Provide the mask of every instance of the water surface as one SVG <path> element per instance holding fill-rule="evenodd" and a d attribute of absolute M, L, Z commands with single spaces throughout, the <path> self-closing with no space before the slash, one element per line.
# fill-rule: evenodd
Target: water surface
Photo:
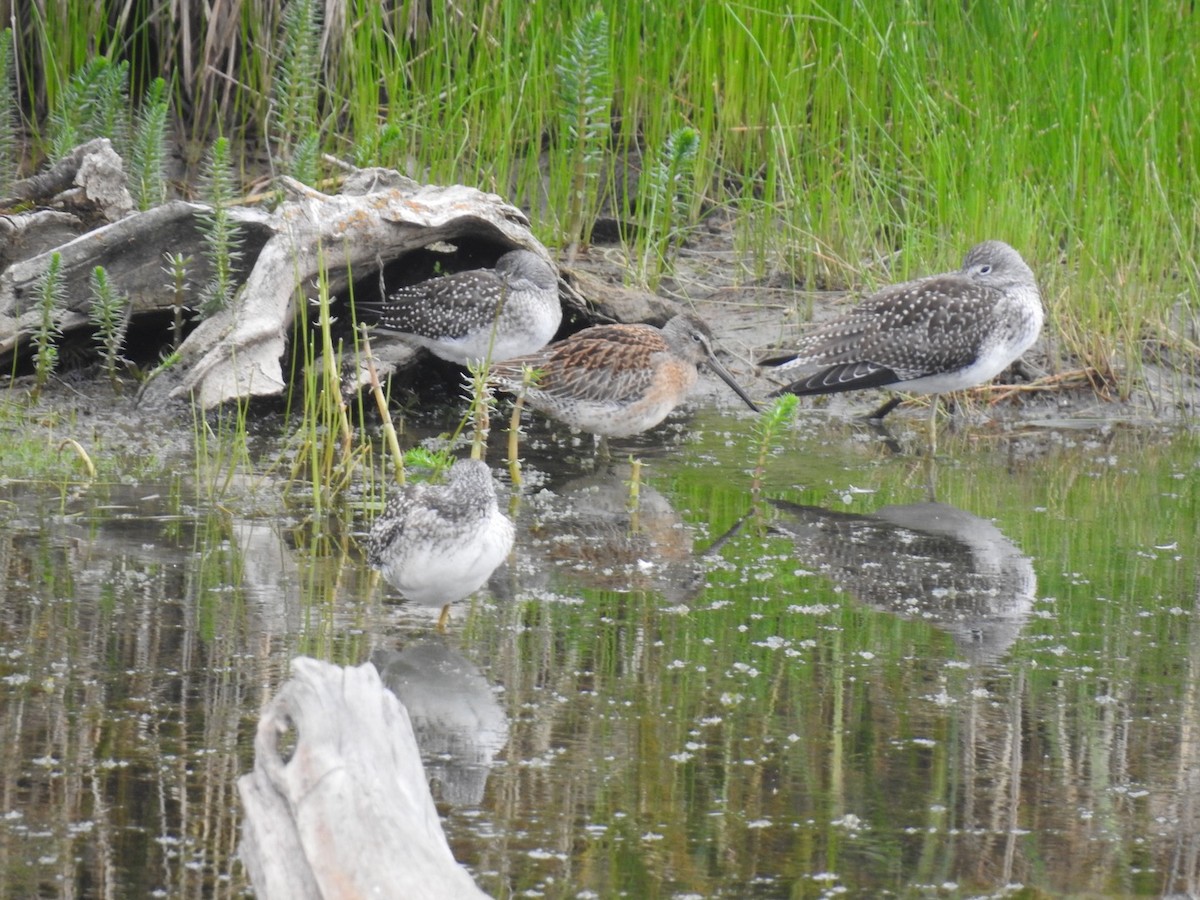
<path fill-rule="evenodd" d="M 1191 432 L 1107 427 L 1015 430 L 981 426 L 943 433 L 934 465 L 921 461 L 922 416 L 898 422 L 899 455 L 869 432 L 810 412 L 776 446 L 756 498 L 750 418 L 703 409 L 629 445 L 645 460 L 637 509 L 629 508 L 628 463 L 592 472 L 586 442 L 537 426 L 525 449 L 528 484 L 514 503 L 519 532 L 513 558 L 474 599 L 456 605 L 444 635 L 433 628 L 438 611 L 408 605 L 364 566 L 359 544 L 368 512 L 310 525 L 303 512 L 256 514 L 229 500 L 214 504 L 185 477 L 172 483 L 76 488 L 13 484 L 3 487 L 0 547 L 0 896 L 244 896 L 250 892 L 235 856 L 240 821 L 235 779 L 250 768 L 255 717 L 299 653 L 352 665 L 372 658 L 411 711 L 453 851 L 496 897 L 960 897 L 1157 896 L 1200 892 L 1200 610 L 1197 593 L 1197 438 Z"/>

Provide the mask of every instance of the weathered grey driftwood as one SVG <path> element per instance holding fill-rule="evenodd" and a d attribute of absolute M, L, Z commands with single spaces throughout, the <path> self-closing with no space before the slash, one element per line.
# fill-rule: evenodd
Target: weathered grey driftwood
<path fill-rule="evenodd" d="M 133 210 L 132 197 L 126 188 L 122 161 L 107 138 L 98 138 L 80 145 L 52 165 L 45 171 L 18 182 L 12 186 L 9 197 L 0 200 L 0 207 L 10 207 L 22 202 L 71 201 L 93 205 L 107 220 L 114 221 Z"/>
<path fill-rule="evenodd" d="M 8 211 L 16 207 L 33 206 L 25 211 L 8 213 L 0 221 L 0 269 L 6 268 L 10 263 L 30 257 L 64 243 L 98 225 L 120 219 L 133 209 L 133 201 L 127 189 L 122 159 L 113 149 L 109 140 L 101 138 L 82 144 L 43 172 L 13 184 L 8 197 L 0 199 L 0 210 Z"/>
<path fill-rule="evenodd" d="M 261 249 L 239 296 L 227 310 L 205 321 L 185 342 L 181 352 L 182 381 L 169 387 L 171 396 L 193 395 L 204 408 L 235 398 L 282 393 L 284 386 L 281 364 L 298 284 L 310 292 L 323 267 L 334 292 L 346 284 L 350 276 L 361 277 L 403 254 L 437 242 L 469 237 L 490 239 L 503 246 L 524 247 L 549 258 L 547 251 L 533 236 L 523 213 L 497 196 L 462 186 L 428 186 L 405 180 L 400 184 L 373 170 L 362 175 L 373 180 L 368 193 L 325 195 L 289 179 L 282 180 L 295 197 L 279 206 L 272 218 L 273 235 Z"/>
<path fill-rule="evenodd" d="M 272 212 L 242 206 L 229 210 L 242 232 L 241 290 L 228 309 L 206 320 L 185 340 L 171 377 L 150 385 L 146 400 L 194 396 L 205 408 L 232 399 L 283 391 L 282 359 L 298 293 L 311 297 L 321 275 L 334 293 L 407 253 L 436 243 L 466 239 L 509 247 L 522 246 L 549 259 L 547 250 L 532 236 L 525 214 L 496 196 L 463 186 L 422 186 L 387 169 L 357 170 L 343 182 L 341 195 L 326 195 L 285 177 L 278 182 L 289 197 Z M 93 221 L 115 220 L 50 248 L 28 240 L 34 218 L 0 230 L 0 263 L 6 264 L 0 279 L 0 356 L 14 352 L 33 331 L 41 315 L 35 310 L 38 283 L 54 252 L 60 253 L 66 308 L 58 314 L 62 330 L 85 326 L 90 299 L 89 279 L 95 266 L 104 266 L 114 287 L 132 300 L 131 315 L 170 309 L 175 300 L 164 271 L 164 254 L 186 256 L 188 281 L 195 292 L 207 284 L 212 274 L 203 253 L 202 205 L 174 201 L 145 213 L 130 213 L 120 159 L 103 139 L 83 146 L 45 173 L 21 183 L 13 201 L 51 195 L 66 209 L 73 194 L 81 192 L 94 211 Z M 71 221 L 36 219 L 60 236 L 70 237 Z M 38 252 L 21 259 L 19 240 Z"/>
<path fill-rule="evenodd" d="M 130 298 L 132 315 L 169 308 L 175 299 L 167 288 L 164 254 L 180 253 L 189 258 L 188 274 L 192 285 L 203 285 L 209 277 L 209 267 L 200 252 L 202 233 L 199 218 L 206 208 L 202 205 L 175 200 L 146 212 L 136 213 L 90 231 L 49 250 L 11 264 L 0 276 L 0 354 L 12 352 L 34 328 L 40 315 L 36 308 L 38 282 L 50 263 L 52 253 L 60 253 L 62 286 L 66 304 L 58 319 L 63 330 L 86 325 L 91 297 L 90 280 L 95 266 L 103 266 L 119 291 Z M 270 238 L 270 215 L 253 207 L 230 210 L 245 236 L 249 258 Z"/>
<path fill-rule="evenodd" d="M 250 874 L 258 897 L 264 900 L 323 898 L 481 898 L 486 896 L 453 858 L 431 797 L 408 716 L 402 704 L 383 685 L 373 665 L 345 668 L 303 657 L 293 661 L 292 677 L 263 711 L 256 734 L 254 771 L 238 780 L 245 811 L 240 854 Z M 289 735 L 290 754 L 281 747 L 281 736 Z"/>

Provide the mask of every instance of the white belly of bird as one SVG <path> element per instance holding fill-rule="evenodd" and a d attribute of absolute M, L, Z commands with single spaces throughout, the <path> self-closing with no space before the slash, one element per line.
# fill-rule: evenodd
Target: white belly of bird
<path fill-rule="evenodd" d="M 950 372 L 939 373 L 889 385 L 891 389 L 916 393 L 939 393 L 960 390 L 989 382 L 1002 372 L 1014 359 L 1008 349 L 996 348 L 983 354 L 969 366 Z"/>
<path fill-rule="evenodd" d="M 440 544 L 423 543 L 398 559 L 391 560 L 381 569 L 385 580 L 412 602 L 425 605 L 443 605 L 465 598 L 480 588 L 504 560 L 512 546 L 513 528 L 506 518 L 498 517 L 484 528 L 453 542 Z"/>
<path fill-rule="evenodd" d="M 592 434 L 617 438 L 632 436 L 648 430 L 663 421 L 672 411 L 676 405 L 671 398 L 661 399 L 645 399 L 626 406 L 613 401 L 601 402 L 579 401 L 566 409 L 549 411 L 573 427 Z"/>

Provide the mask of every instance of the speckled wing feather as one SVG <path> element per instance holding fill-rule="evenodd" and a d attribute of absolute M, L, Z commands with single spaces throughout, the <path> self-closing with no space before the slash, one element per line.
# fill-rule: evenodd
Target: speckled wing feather
<path fill-rule="evenodd" d="M 985 334 L 979 327 L 981 307 L 989 308 L 1001 298 L 995 289 L 973 283 L 955 272 L 890 287 L 866 299 L 851 312 L 821 325 L 803 337 L 781 369 L 804 365 L 822 365 L 830 368 L 800 382 L 815 392 L 877 386 L 968 366 L 976 359 Z"/>
<path fill-rule="evenodd" d="M 670 351 L 660 331 L 654 327 L 635 325 L 606 325 L 590 327 L 539 352 L 508 360 L 493 366 L 492 377 L 509 390 L 520 390 L 524 368 L 536 369 L 541 375 L 529 392 L 577 401 L 617 403 L 641 397 L 653 386 L 654 374 L 651 356 Z"/>
<path fill-rule="evenodd" d="M 504 279 L 491 270 L 482 269 L 462 272 L 399 288 L 389 294 L 385 300 L 356 303 L 356 313 L 364 320 L 385 330 L 437 339 L 458 339 L 491 324 L 499 313 L 509 289 Z"/>
<path fill-rule="evenodd" d="M 408 529 L 419 526 L 431 517 L 424 498 L 436 486 L 423 484 L 408 484 L 394 491 L 387 501 L 381 520 L 383 524 L 376 527 L 371 533 L 367 548 L 368 563 L 379 567 L 390 547 L 396 546 Z"/>

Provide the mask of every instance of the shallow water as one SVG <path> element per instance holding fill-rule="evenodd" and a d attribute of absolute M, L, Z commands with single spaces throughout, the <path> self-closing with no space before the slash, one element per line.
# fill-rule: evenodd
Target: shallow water
<path fill-rule="evenodd" d="M 524 449 L 529 481 L 516 506 L 519 528 L 513 558 L 476 597 L 455 606 L 445 635 L 432 628 L 438 611 L 407 605 L 365 567 L 357 542 L 367 521 L 332 522 L 317 537 L 300 521 L 241 514 L 236 503 L 206 504 L 180 482 L 71 491 L 9 484 L 0 496 L 0 740 L 0 897 L 240 896 L 250 893 L 235 855 L 240 821 L 235 779 L 250 768 L 255 717 L 299 653 L 353 665 L 373 658 L 412 713 L 454 854 L 495 897 L 1154 896 L 1200 892 L 1200 613 L 1196 560 L 1200 524 L 1196 434 L 1144 429 L 1005 430 L 981 425 L 943 433 L 934 465 L 920 459 L 923 417 L 898 421 L 899 454 L 862 428 L 804 413 L 768 460 L 758 503 L 753 502 L 751 418 L 702 409 L 628 445 L 645 460 L 637 512 L 630 512 L 627 463 L 596 474 L 579 458 L 589 446 L 538 426 Z"/>

